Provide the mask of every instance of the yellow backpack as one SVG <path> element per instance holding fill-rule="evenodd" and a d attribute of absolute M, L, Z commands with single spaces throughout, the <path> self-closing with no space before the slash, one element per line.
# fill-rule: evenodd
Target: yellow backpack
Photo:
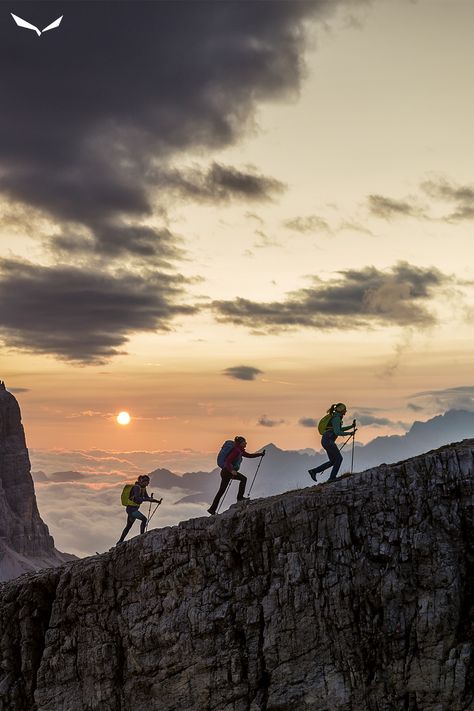
<path fill-rule="evenodd" d="M 129 498 L 130 497 L 130 493 L 134 485 L 135 484 L 128 484 L 126 485 L 125 485 L 122 491 L 121 498 L 121 502 L 123 506 L 133 506 L 138 507 L 138 504 L 134 501 Z"/>
<path fill-rule="evenodd" d="M 318 430 L 321 435 L 324 434 L 330 423 L 334 414 L 335 413 L 327 413 L 319 422 L 318 426 Z"/>

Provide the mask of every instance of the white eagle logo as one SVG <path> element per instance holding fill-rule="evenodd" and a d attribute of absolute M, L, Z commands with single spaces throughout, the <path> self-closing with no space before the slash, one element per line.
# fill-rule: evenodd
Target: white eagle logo
<path fill-rule="evenodd" d="M 56 20 L 46 27 L 41 31 L 34 25 L 11 13 L 12 16 L 16 24 L 21 27 L 33 30 L 40 36 L 43 33 L 49 30 L 59 27 L 63 16 L 61 16 Z"/>

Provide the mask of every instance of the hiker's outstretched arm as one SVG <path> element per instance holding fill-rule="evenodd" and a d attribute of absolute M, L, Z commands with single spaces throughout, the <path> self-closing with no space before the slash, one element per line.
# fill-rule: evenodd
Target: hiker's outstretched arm
<path fill-rule="evenodd" d="M 355 427 L 354 425 L 350 425 L 348 426 L 344 426 L 340 429 L 342 429 L 344 433 L 346 433 L 350 430 L 354 430 L 355 432 Z"/>
<path fill-rule="evenodd" d="M 334 433 L 338 436 L 343 436 L 349 433 L 349 430 L 354 430 L 354 425 L 342 426 L 342 421 L 341 417 L 334 416 L 332 420 L 332 425 Z"/>

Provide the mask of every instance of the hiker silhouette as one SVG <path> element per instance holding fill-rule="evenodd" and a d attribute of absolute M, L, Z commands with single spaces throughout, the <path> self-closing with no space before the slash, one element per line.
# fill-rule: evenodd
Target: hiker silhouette
<path fill-rule="evenodd" d="M 245 449 L 247 443 L 244 437 L 240 436 L 236 436 L 233 441 L 228 439 L 222 447 L 217 458 L 217 462 L 221 469 L 221 483 L 208 512 L 212 515 L 216 514 L 218 505 L 221 498 L 232 480 L 239 480 L 239 487 L 237 497 L 237 501 L 243 501 L 247 481 L 247 477 L 238 471 L 243 458 L 250 458 L 263 457 L 266 452 L 248 453 Z"/>
<path fill-rule="evenodd" d="M 342 423 L 343 417 L 346 413 L 347 409 L 345 403 L 338 403 L 331 405 L 326 414 L 319 422 L 318 429 L 322 436 L 321 443 L 328 456 L 328 461 L 315 468 L 309 470 L 310 477 L 316 482 L 317 474 L 322 472 L 332 466 L 332 470 L 328 481 L 332 481 L 336 478 L 343 459 L 339 449 L 336 444 L 337 436 L 353 436 L 357 430 L 355 419 L 351 425 L 343 427 Z"/>
<path fill-rule="evenodd" d="M 122 503 L 126 505 L 127 521 L 126 525 L 117 544 L 122 543 L 136 520 L 140 520 L 140 534 L 145 533 L 147 522 L 147 517 L 138 510 L 143 501 L 154 502 L 153 493 L 150 497 L 145 489 L 150 481 L 149 475 L 140 475 L 133 486 L 128 485 L 124 487 L 122 494 Z"/>

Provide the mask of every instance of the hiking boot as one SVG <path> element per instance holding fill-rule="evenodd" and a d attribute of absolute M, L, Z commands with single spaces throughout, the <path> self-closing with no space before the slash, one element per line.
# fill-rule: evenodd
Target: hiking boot
<path fill-rule="evenodd" d="M 315 469 L 309 469 L 308 472 L 315 483 L 317 480 L 317 475 L 319 472 Z"/>
<path fill-rule="evenodd" d="M 214 515 L 216 515 L 216 511 L 214 509 L 210 508 L 207 510 L 209 514 Z"/>
<path fill-rule="evenodd" d="M 247 502 L 250 501 L 250 497 L 246 497 L 245 496 L 241 497 L 238 497 L 237 499 L 237 503 Z"/>

